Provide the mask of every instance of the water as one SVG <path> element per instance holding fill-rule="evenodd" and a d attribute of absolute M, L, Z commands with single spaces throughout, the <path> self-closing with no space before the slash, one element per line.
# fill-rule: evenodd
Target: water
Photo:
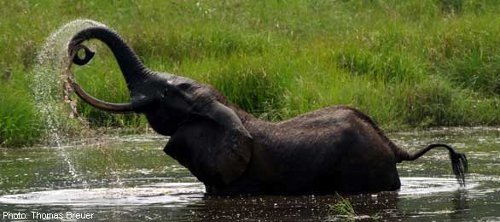
<path fill-rule="evenodd" d="M 67 45 L 74 34 L 85 28 L 97 26 L 104 26 L 103 24 L 90 20 L 79 19 L 68 23 L 62 26 L 51 34 L 46 40 L 44 45 L 37 54 L 36 61 L 32 74 L 33 78 L 31 82 L 35 106 L 41 116 L 41 119 L 45 120 L 46 140 L 49 144 L 57 149 L 58 153 L 63 159 L 75 183 L 86 183 L 86 181 L 81 180 L 65 150 L 61 148 L 68 127 L 71 127 L 69 118 L 75 117 L 76 113 L 76 103 L 70 99 L 71 88 L 69 86 L 67 80 L 69 74 L 68 72 L 70 61 L 67 55 Z M 63 102 L 68 103 L 71 110 L 68 109 Z"/>
<path fill-rule="evenodd" d="M 335 196 L 259 196 L 213 197 L 204 196 L 204 187 L 184 168 L 162 152 L 167 138 L 154 135 L 112 136 L 71 142 L 75 145 L 62 146 L 82 180 L 88 181 L 86 186 L 73 182 L 73 175 L 65 168 L 60 168 L 60 162 L 64 160 L 55 149 L 48 147 L 36 147 L 21 149 L 0 149 L 0 209 L 2 213 L 18 213 L 26 215 L 28 220 L 62 214 L 64 219 L 75 220 L 71 215 L 92 215 L 92 220 L 101 221 L 231 221 L 237 220 L 260 221 L 333 221 L 351 219 L 366 221 L 380 220 L 429 221 L 500 221 L 500 128 L 454 128 L 415 132 L 405 132 L 393 133 L 388 136 L 407 149 L 414 150 L 432 142 L 446 142 L 467 154 L 470 165 L 466 188 L 460 188 L 452 174 L 447 152 L 443 150 L 434 150 L 415 162 L 406 162 L 398 165 L 402 183 L 401 191 L 347 196 L 356 213 L 356 217 L 348 218 L 337 215 L 330 206 L 338 200 Z M 116 179 L 117 175 L 122 179 L 119 183 Z"/>
<path fill-rule="evenodd" d="M 68 126 L 64 123 L 74 112 L 67 113 L 66 107 L 63 102 L 70 103 L 70 108 L 75 109 L 75 102 L 70 100 L 69 95 L 71 92 L 66 81 L 68 77 L 68 70 L 70 62 L 67 53 L 67 45 L 74 34 L 81 30 L 89 27 L 104 26 L 103 24 L 90 20 L 79 19 L 68 23 L 62 26 L 51 34 L 46 40 L 44 44 L 38 52 L 37 55 L 34 68 L 32 72 L 33 76 L 31 83 L 35 105 L 43 119 L 46 119 L 48 134 L 47 140 L 54 146 L 60 146 L 62 134 Z"/>

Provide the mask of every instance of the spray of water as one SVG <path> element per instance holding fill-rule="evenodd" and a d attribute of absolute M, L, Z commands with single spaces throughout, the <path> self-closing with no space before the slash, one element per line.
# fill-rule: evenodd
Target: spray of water
<path fill-rule="evenodd" d="M 86 28 L 100 26 L 106 26 L 98 22 L 90 20 L 78 19 L 64 25 L 54 32 L 46 39 L 45 43 L 38 53 L 36 59 L 36 63 L 34 67 L 31 86 L 33 93 L 35 105 L 46 125 L 46 140 L 50 146 L 57 148 L 59 154 L 65 162 L 72 177 L 74 182 L 86 186 L 86 182 L 80 178 L 66 151 L 62 148 L 62 142 L 67 136 L 68 129 L 70 125 L 71 118 L 77 117 L 76 106 L 75 102 L 71 100 L 69 96 L 71 89 L 68 84 L 67 80 L 69 76 L 70 59 L 67 54 L 67 46 L 73 35 Z M 70 110 L 66 107 L 69 107 L 63 103 L 69 104 Z"/>

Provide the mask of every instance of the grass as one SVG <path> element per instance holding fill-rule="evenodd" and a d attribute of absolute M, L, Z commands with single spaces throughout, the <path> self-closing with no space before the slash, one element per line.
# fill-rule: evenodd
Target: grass
<path fill-rule="evenodd" d="M 28 145 L 36 142 L 41 137 L 44 128 L 37 114 L 33 108 L 33 103 L 28 92 L 26 92 L 22 86 L 20 90 L 17 85 L 5 85 L 0 88 L 0 102 L 1 106 L 0 111 L 0 142 L 12 146 Z"/>
<path fill-rule="evenodd" d="M 339 216 L 343 219 L 349 221 L 354 221 L 355 219 L 356 213 L 350 201 L 347 199 L 338 194 L 335 195 L 336 200 L 335 203 L 328 205 L 330 213 Z"/>
<path fill-rule="evenodd" d="M 179 74 L 214 86 L 243 108 L 259 117 L 271 120 L 281 120 L 322 107 L 339 104 L 351 105 L 367 113 L 386 129 L 398 129 L 410 127 L 500 125 L 500 16 L 500 2 L 493 0 L 419 0 L 327 1 L 161 1 L 4 1 L 0 3 L 0 12 L 4 18 L 0 23 L 0 75 L 0 145 L 5 146 L 22 146 L 39 142 L 43 135 L 43 123 L 33 106 L 29 80 L 36 53 L 50 33 L 65 23 L 78 18 L 87 18 L 102 22 L 118 31 L 140 56 L 147 66 L 155 70 Z M 128 95 L 125 84 L 114 59 L 107 48 L 96 42 L 93 47 L 97 49 L 96 58 L 87 66 L 74 69 L 78 79 L 85 89 L 97 97 L 110 101 L 127 101 Z M 114 115 L 96 110 L 80 102 L 78 109 L 93 126 L 129 127 L 141 128 L 147 125 L 143 117 Z"/>

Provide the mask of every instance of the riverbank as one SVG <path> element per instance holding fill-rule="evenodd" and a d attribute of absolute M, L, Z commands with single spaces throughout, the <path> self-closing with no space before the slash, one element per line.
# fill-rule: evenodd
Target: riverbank
<path fill-rule="evenodd" d="M 114 2 L 91 1 L 85 3 L 44 1 L 33 4 L 17 1 L 1 2 L 0 9 L 5 18 L 0 24 L 0 30 L 5 34 L 0 39 L 0 146 L 24 146 L 40 142 L 46 131 L 47 126 L 34 107 L 30 84 L 36 54 L 47 37 L 60 26 L 76 18 L 89 18 L 104 23 L 119 32 L 151 69 L 179 74 L 213 86 L 223 92 L 230 100 L 259 117 L 270 120 L 282 120 L 322 107 L 341 104 L 356 107 L 369 115 L 386 130 L 421 127 L 444 126 L 500 126 L 500 16 L 500 3 L 486 0 L 464 1 L 415 1 L 395 1 L 346 2 L 340 1 L 229 1 L 181 1 Z M 100 42 L 95 42 L 96 58 L 87 66 L 74 68 L 79 83 L 91 94 L 108 101 L 120 102 L 129 99 L 126 87 L 112 54 Z M 91 127 L 105 127 L 146 128 L 147 124 L 143 117 L 107 114 L 79 102 L 78 110 Z"/>

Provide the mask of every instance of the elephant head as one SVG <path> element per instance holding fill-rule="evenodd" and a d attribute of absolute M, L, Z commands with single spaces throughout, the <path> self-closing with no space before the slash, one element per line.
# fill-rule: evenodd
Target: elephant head
<path fill-rule="evenodd" d="M 117 33 L 105 27 L 94 27 L 80 31 L 73 37 L 68 46 L 68 53 L 73 62 L 78 65 L 86 65 L 95 54 L 83 44 L 85 40 L 97 39 L 105 43 L 112 51 L 124 76 L 130 95 L 130 103 L 113 103 L 102 101 L 89 95 L 73 80 L 72 86 L 78 96 L 86 102 L 99 109 L 107 111 L 121 113 L 134 112 L 144 114 L 152 128 L 160 134 L 172 136 L 164 151 L 186 167 L 203 182 L 216 183 L 228 183 L 234 180 L 243 173 L 250 159 L 252 138 L 235 111 L 231 109 L 224 97 L 209 85 L 205 85 L 187 78 L 166 73 L 159 73 L 146 68 L 134 52 Z M 78 55 L 83 49 L 83 59 Z"/>

